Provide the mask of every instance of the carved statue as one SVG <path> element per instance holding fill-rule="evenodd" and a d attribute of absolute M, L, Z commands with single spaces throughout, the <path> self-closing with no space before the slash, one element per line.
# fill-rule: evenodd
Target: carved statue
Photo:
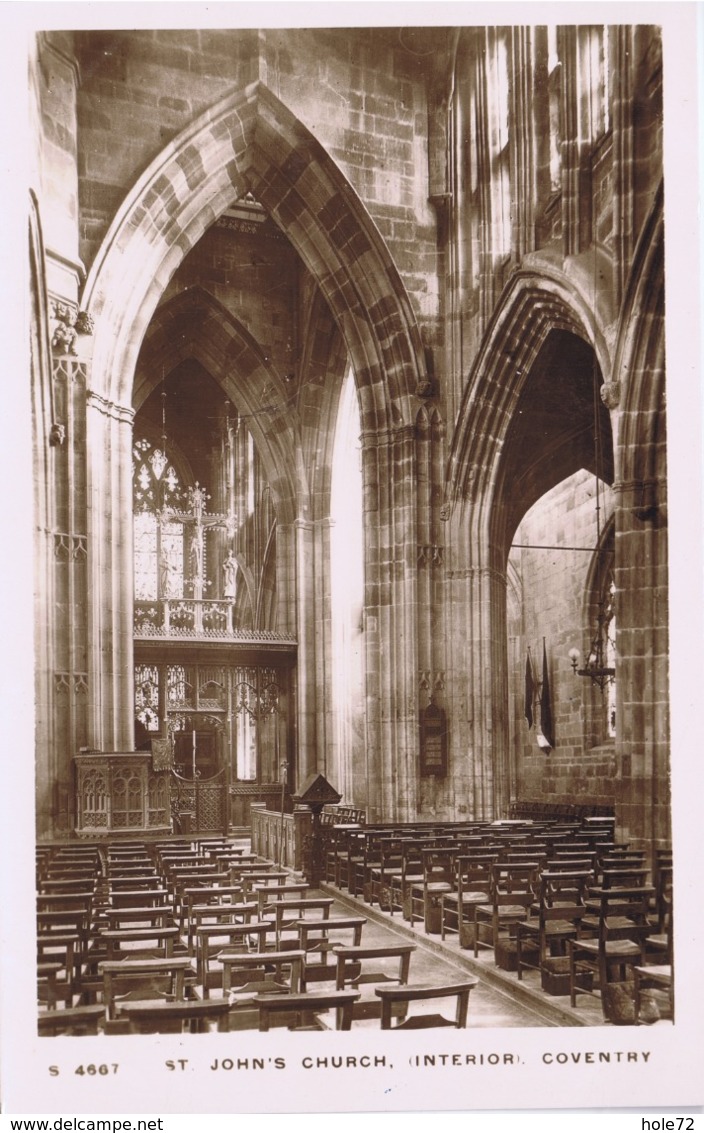
<path fill-rule="evenodd" d="M 164 548 L 162 552 L 161 563 L 161 592 L 163 598 L 169 598 L 174 597 L 174 587 L 176 572 L 176 565 L 173 555 L 173 551 L 169 548 Z"/>
<path fill-rule="evenodd" d="M 51 341 L 52 348 L 59 353 L 76 354 L 75 344 L 76 338 L 76 331 L 74 327 L 64 323 L 59 323 L 54 330 Z"/>
<path fill-rule="evenodd" d="M 76 313 L 69 305 L 57 302 L 54 306 L 54 316 L 57 320 L 57 325 L 54 330 L 51 341 L 51 347 L 59 353 L 76 354 L 75 344 L 77 335 L 75 327 L 76 321 Z"/>
<path fill-rule="evenodd" d="M 223 565 L 224 580 L 223 593 L 226 599 L 234 600 L 236 596 L 236 585 L 237 563 L 232 551 L 230 549 Z"/>
<path fill-rule="evenodd" d="M 193 531 L 190 542 L 190 559 L 191 571 L 194 581 L 198 582 L 202 581 L 203 550 L 202 541 L 202 535 L 200 527 L 196 525 Z"/>

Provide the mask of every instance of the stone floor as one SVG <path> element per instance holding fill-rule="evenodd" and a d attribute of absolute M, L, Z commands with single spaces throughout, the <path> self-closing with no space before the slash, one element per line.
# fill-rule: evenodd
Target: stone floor
<path fill-rule="evenodd" d="M 363 939 L 372 943 L 396 939 L 409 939 L 418 945 L 411 962 L 411 980 L 415 982 L 439 982 L 465 972 L 478 976 L 481 983 L 471 994 L 468 1027 L 569 1027 L 612 1026 L 604 1019 L 599 994 L 578 994 L 576 1008 L 571 1008 L 569 995 L 559 996 L 549 995 L 541 989 L 539 972 L 531 969 L 523 972 L 520 982 L 516 974 L 496 968 L 492 949 L 479 949 L 476 959 L 472 951 L 460 948 L 458 936 L 448 934 L 443 942 L 440 936 L 426 932 L 422 923 L 417 921 L 412 928 L 397 912 L 392 916 L 375 906 L 371 906 L 328 883 L 323 883 L 320 890 L 335 897 L 335 912 L 339 915 L 354 913 L 368 918 Z M 671 1020 L 665 1017 L 650 1025 L 670 1027 Z M 663 1015 L 666 1009 L 663 997 Z"/>

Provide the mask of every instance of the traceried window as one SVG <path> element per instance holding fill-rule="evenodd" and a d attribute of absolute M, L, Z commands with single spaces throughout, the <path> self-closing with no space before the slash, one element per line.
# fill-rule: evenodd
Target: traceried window
<path fill-rule="evenodd" d="M 135 598 L 138 602 L 183 596 L 184 568 L 184 546 L 183 525 L 159 515 L 165 507 L 178 508 L 184 494 L 177 472 L 165 453 L 146 439 L 141 438 L 135 441 L 133 448 L 134 558 L 134 576 Z"/>
<path fill-rule="evenodd" d="M 158 732 L 160 728 L 159 711 L 159 672 L 155 666 L 145 665 L 138 665 L 135 670 L 135 701 L 136 719 L 140 722 L 147 732 Z"/>

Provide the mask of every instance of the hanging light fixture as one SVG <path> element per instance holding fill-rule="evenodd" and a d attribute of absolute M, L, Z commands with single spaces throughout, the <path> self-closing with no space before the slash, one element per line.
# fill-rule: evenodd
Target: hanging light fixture
<path fill-rule="evenodd" d="M 568 655 L 574 675 L 591 679 L 600 688 L 602 695 L 607 685 L 615 679 L 615 668 L 609 664 L 609 651 L 608 630 L 612 615 L 612 598 L 607 605 L 603 591 L 603 572 L 599 571 L 598 579 L 600 586 L 600 594 L 597 609 L 596 622 L 588 654 L 584 664 L 580 667 L 581 653 L 576 647 L 570 649 Z M 594 351 L 593 374 L 593 393 L 595 472 L 596 550 L 597 557 L 601 557 L 606 550 L 602 545 L 601 512 L 602 471 L 603 459 L 599 414 L 599 379 L 597 359 Z"/>
<path fill-rule="evenodd" d="M 572 648 L 568 655 L 571 662 L 573 672 L 577 675 L 589 678 L 598 685 L 603 694 L 605 687 L 615 678 L 615 668 L 607 664 L 607 635 L 609 618 L 606 612 L 603 599 L 598 603 L 597 621 L 588 656 L 583 667 L 579 667 L 581 655 L 578 649 Z"/>

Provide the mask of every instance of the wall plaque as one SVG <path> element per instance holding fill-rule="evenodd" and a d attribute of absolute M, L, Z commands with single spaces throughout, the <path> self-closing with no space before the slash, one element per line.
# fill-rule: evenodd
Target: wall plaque
<path fill-rule="evenodd" d="M 445 777 L 447 773 L 447 724 L 445 710 L 432 702 L 420 713 L 420 748 L 421 776 Z"/>

